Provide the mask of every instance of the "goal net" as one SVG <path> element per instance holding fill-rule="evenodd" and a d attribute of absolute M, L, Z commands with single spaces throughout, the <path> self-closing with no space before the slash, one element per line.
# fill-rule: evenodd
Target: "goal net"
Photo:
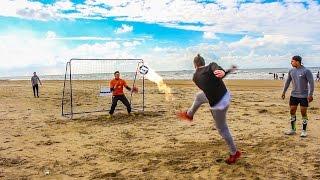
<path fill-rule="evenodd" d="M 110 90 L 109 84 L 112 79 L 114 79 L 114 72 L 119 70 L 121 79 L 125 80 L 127 84 L 130 88 L 134 87 L 138 88 L 138 93 L 132 93 L 124 88 L 124 93 L 131 105 L 132 111 L 144 111 L 144 101 L 145 79 L 144 75 L 139 72 L 139 67 L 143 66 L 143 59 L 71 59 L 66 65 L 64 80 L 62 99 L 62 116 L 72 116 L 76 114 L 81 114 L 99 112 L 108 113 L 111 107 L 112 99 L 112 94 Z M 126 111 L 125 107 L 119 100 L 116 111 Z"/>

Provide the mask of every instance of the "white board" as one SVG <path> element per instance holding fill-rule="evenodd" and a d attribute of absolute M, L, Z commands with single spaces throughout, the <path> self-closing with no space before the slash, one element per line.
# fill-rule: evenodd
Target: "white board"
<path fill-rule="evenodd" d="M 100 96 L 111 96 L 112 94 L 112 93 L 109 87 L 101 87 L 100 90 Z"/>

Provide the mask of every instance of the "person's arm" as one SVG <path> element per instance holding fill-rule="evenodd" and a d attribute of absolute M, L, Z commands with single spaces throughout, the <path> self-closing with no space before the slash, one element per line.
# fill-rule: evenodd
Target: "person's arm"
<path fill-rule="evenodd" d="M 217 64 L 213 62 L 214 63 L 209 64 L 211 65 L 211 69 L 214 74 L 217 78 L 222 78 L 224 77 L 226 73 L 224 69 Z"/>
<path fill-rule="evenodd" d="M 213 72 L 217 70 L 220 70 L 225 71 L 223 68 L 216 63 L 215 62 L 211 62 L 213 63 L 210 63 L 211 69 Z"/>
<path fill-rule="evenodd" d="M 231 68 L 226 70 L 225 72 L 225 76 L 224 77 L 229 74 L 237 70 L 237 66 L 233 65 L 232 64 Z"/>
<path fill-rule="evenodd" d="M 285 94 L 292 80 L 292 78 L 290 72 L 292 71 L 289 71 L 287 80 L 286 80 L 282 95 L 282 99 L 286 98 L 285 97 Z"/>
<path fill-rule="evenodd" d="M 126 84 L 125 88 L 129 91 L 133 90 L 128 86 Z"/>
<path fill-rule="evenodd" d="M 109 84 L 110 90 L 112 93 L 114 91 L 114 87 L 112 79 Z"/>
<path fill-rule="evenodd" d="M 129 91 L 133 90 L 127 85 L 126 81 L 122 81 L 124 82 L 124 87 Z"/>
<path fill-rule="evenodd" d="M 40 85 L 42 85 L 40 78 L 37 76 L 38 82 L 39 80 Z"/>
<path fill-rule="evenodd" d="M 124 82 L 124 87 L 129 91 L 133 91 L 131 92 L 137 93 L 138 92 L 138 88 L 133 86 L 132 88 L 129 87 L 125 81 Z"/>
<path fill-rule="evenodd" d="M 232 65 L 230 69 L 225 70 L 220 66 L 215 63 L 212 63 L 211 68 L 213 72 L 216 76 L 216 77 L 221 78 L 227 77 L 225 76 L 233 72 L 237 69 L 237 66 L 233 65 Z"/>
<path fill-rule="evenodd" d="M 310 70 L 307 70 L 306 75 L 306 77 L 308 81 L 310 90 L 309 89 L 308 101 L 311 102 L 313 101 L 314 85 L 314 81 L 313 76 Z"/>

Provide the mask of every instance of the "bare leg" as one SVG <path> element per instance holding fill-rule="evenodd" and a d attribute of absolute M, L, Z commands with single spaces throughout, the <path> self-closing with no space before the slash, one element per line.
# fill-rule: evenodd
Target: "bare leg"
<path fill-rule="evenodd" d="M 296 116 L 297 106 L 295 106 L 291 105 L 290 108 L 291 120 L 290 118 L 291 122 L 291 129 L 295 131 L 296 131 Z"/>
<path fill-rule="evenodd" d="M 300 106 L 301 113 L 303 122 L 303 130 L 306 131 L 307 125 L 308 123 L 307 110 L 308 107 Z"/>

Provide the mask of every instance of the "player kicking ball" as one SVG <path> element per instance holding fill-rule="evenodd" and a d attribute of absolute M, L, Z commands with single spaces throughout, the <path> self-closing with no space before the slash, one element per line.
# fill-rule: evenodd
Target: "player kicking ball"
<path fill-rule="evenodd" d="M 226 120 L 226 114 L 231 100 L 231 96 L 224 83 L 222 79 L 229 73 L 237 69 L 234 65 L 230 70 L 225 71 L 219 66 L 213 62 L 206 66 L 205 65 L 205 59 L 198 54 L 194 59 L 193 63 L 196 70 L 193 76 L 193 81 L 202 91 L 197 93 L 194 101 L 191 107 L 186 111 L 178 112 L 177 115 L 180 119 L 188 122 L 192 122 L 194 115 L 200 106 L 205 103 L 210 103 L 210 110 L 219 133 L 223 138 L 226 142 L 229 148 L 230 152 L 230 157 L 224 161 L 228 164 L 233 164 L 241 157 L 241 152 L 237 149 L 232 136 L 229 130 Z"/>

